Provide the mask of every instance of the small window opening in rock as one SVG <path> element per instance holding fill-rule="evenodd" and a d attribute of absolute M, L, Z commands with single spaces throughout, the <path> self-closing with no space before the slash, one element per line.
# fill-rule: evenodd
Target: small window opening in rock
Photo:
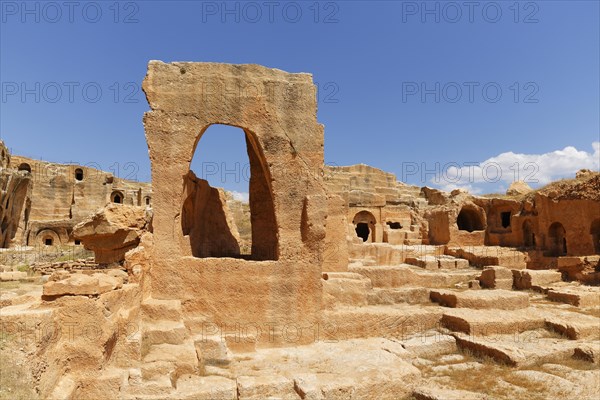
<path fill-rule="evenodd" d="M 500 217 L 501 215 L 501 223 L 503 228 L 507 228 L 510 227 L 511 221 L 511 213 L 510 211 L 508 212 L 501 212 Z"/>
<path fill-rule="evenodd" d="M 484 230 L 485 228 L 483 223 L 482 218 L 479 212 L 473 209 L 469 208 L 462 208 L 457 218 L 457 224 L 459 230 L 464 230 L 470 232 Z"/>
<path fill-rule="evenodd" d="M 112 202 L 118 204 L 122 204 L 123 202 L 123 198 L 121 194 L 119 193 L 114 193 L 112 196 Z"/>
<path fill-rule="evenodd" d="M 46 246 L 52 246 L 53 242 L 53 239 L 51 238 L 46 238 L 44 242 Z"/>
<path fill-rule="evenodd" d="M 368 240 L 370 231 L 367 223 L 357 223 L 356 226 L 356 233 L 358 237 L 362 238 L 363 242 L 365 242 Z"/>
<path fill-rule="evenodd" d="M 398 222 L 386 222 L 388 226 L 392 229 L 402 229 L 402 225 Z"/>
<path fill-rule="evenodd" d="M 78 169 L 75 170 L 75 179 L 78 181 L 82 181 L 84 179 L 84 175 L 83 170 L 78 168 Z"/>
<path fill-rule="evenodd" d="M 19 165 L 18 170 L 21 171 L 25 171 L 29 173 L 31 173 L 31 167 L 30 165 L 26 163 L 23 163 Z"/>
<path fill-rule="evenodd" d="M 146 197 L 145 199 L 145 203 L 146 205 L 150 205 L 150 197 Z"/>
<path fill-rule="evenodd" d="M 76 240 L 74 241 L 75 245 L 81 245 L 81 241 L 80 240 Z"/>

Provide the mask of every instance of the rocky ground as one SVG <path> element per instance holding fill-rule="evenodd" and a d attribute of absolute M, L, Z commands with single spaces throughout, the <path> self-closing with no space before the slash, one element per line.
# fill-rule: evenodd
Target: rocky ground
<path fill-rule="evenodd" d="M 161 343 L 187 329 L 192 340 L 156 345 L 142 351 L 143 363 L 134 368 L 105 368 L 87 379 L 97 379 L 97 389 L 83 389 L 67 379 L 60 380 L 58 393 L 110 393 L 124 399 L 213 399 L 253 399 L 272 398 L 295 399 L 361 399 L 368 398 L 411 399 L 593 399 L 600 391 L 600 288 L 562 281 L 560 272 L 489 266 L 484 269 L 472 267 L 465 260 L 446 255 L 410 259 L 413 264 L 379 265 L 372 259 L 353 260 L 347 272 L 323 274 L 325 308 L 321 322 L 304 330 L 314 336 L 303 344 L 285 343 L 274 347 L 230 336 L 200 336 L 193 321 L 176 322 L 179 305 L 165 302 L 142 303 L 142 312 L 175 316 L 173 322 L 165 321 L 146 327 L 143 334 Z M 37 369 L 28 367 L 39 350 L 39 344 L 29 337 L 24 340 L 4 328 L 0 349 L 3 357 L 1 398 L 35 398 Z M 135 283 L 124 284 L 124 272 L 99 270 L 75 273 L 55 273 L 44 289 L 45 295 L 88 298 L 106 305 L 109 294 L 134 289 Z M 37 324 L 52 312 L 51 299 L 42 300 L 41 279 L 4 282 L 0 285 L 0 320 L 5 328 L 16 323 Z M 160 372 L 169 361 L 185 367 L 174 377 Z"/>

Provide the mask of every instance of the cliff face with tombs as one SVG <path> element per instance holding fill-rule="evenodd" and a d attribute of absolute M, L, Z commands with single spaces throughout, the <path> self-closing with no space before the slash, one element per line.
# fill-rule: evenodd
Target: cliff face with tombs
<path fill-rule="evenodd" d="M 316 119 L 316 89 L 310 74 L 293 74 L 260 66 L 150 61 L 143 85 L 150 107 L 143 120 L 152 168 L 152 185 L 127 181 L 91 168 L 47 163 L 2 153 L 2 241 L 10 247 L 82 243 L 95 252 L 96 263 L 80 271 L 44 270 L 44 285 L 24 295 L 0 294 L 0 320 L 3 332 L 29 338 L 22 347 L 32 386 L 41 398 L 80 399 L 254 399 L 258 398 L 325 399 L 481 398 L 483 392 L 503 399 L 522 397 L 531 385 L 554 398 L 589 398 L 600 390 L 598 307 L 600 271 L 600 172 L 581 171 L 575 179 L 555 183 L 534 191 L 518 183 L 504 196 L 475 196 L 459 190 L 450 193 L 399 183 L 394 175 L 368 166 L 324 167 L 324 128 Z M 215 123 L 241 127 L 250 161 L 249 204 L 244 204 L 190 172 L 191 159 L 206 130 Z M 264 91 L 235 92 L 215 90 L 232 87 L 269 87 Z M 475 375 L 477 383 L 456 375 L 462 372 Z M 19 271 L 10 271 L 0 278 L 13 279 Z M 556 388 L 556 370 L 562 373 Z"/>
<path fill-rule="evenodd" d="M 545 265 L 556 264 L 556 256 L 580 257 L 600 253 L 599 233 L 600 219 L 600 174 L 592 171 L 581 171 L 575 179 L 550 185 L 538 191 L 529 190 L 524 193 L 490 197 L 480 197 L 458 190 L 448 193 L 426 187 L 421 188 L 397 182 L 395 175 L 364 165 L 348 167 L 326 167 L 325 181 L 329 193 L 340 195 L 343 199 L 350 248 L 361 251 L 365 246 L 356 246 L 365 243 L 379 243 L 393 245 L 431 245 L 455 248 L 481 246 L 497 246 L 520 249 L 527 254 L 526 261 L 530 268 L 541 268 Z"/>
<path fill-rule="evenodd" d="M 81 244 L 73 235 L 73 227 L 98 210 L 111 203 L 140 206 L 151 205 L 152 192 L 150 183 L 142 183 L 118 178 L 109 173 L 93 168 L 76 165 L 69 165 L 36 160 L 20 156 L 13 155 L 3 170 L 12 171 L 12 175 L 22 177 L 30 181 L 30 189 L 22 200 L 12 207 L 20 215 L 11 239 L 13 245 L 42 247 Z"/>
<path fill-rule="evenodd" d="M 28 219 L 27 211 L 30 205 L 31 189 L 31 178 L 27 172 L 19 171 L 10 168 L 11 160 L 11 155 L 4 143 L 0 140 L 0 244 L 0 248 L 7 248 L 19 243 L 19 238 L 23 236 L 24 225 L 24 221 Z"/>

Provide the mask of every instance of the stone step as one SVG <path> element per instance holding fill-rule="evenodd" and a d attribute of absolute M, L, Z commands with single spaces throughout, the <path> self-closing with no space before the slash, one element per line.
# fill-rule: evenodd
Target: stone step
<path fill-rule="evenodd" d="M 159 381 L 163 380 L 167 377 L 171 382 L 174 387 L 178 377 L 184 374 L 197 374 L 199 371 L 199 363 L 196 348 L 193 341 L 189 340 L 181 344 L 161 344 L 150 346 L 148 353 L 144 356 L 141 368 L 141 372 L 143 380 L 155 380 Z"/>
<path fill-rule="evenodd" d="M 418 286 L 433 288 L 448 288 L 460 283 L 465 283 L 476 278 L 479 274 L 479 271 L 475 269 L 470 269 L 446 271 L 428 271 L 406 264 L 389 266 L 349 266 L 349 271 L 361 274 L 365 276 L 371 280 L 373 287 L 384 288 L 395 288 L 407 286 L 413 287 Z"/>
<path fill-rule="evenodd" d="M 431 385 L 427 385 L 426 387 L 419 387 L 413 391 L 412 396 L 415 400 L 447 400 L 451 399 L 470 400 L 487 400 L 490 398 L 485 394 L 472 392 L 470 391 L 431 387 Z"/>
<path fill-rule="evenodd" d="M 209 332 L 215 329 L 216 326 L 208 316 L 200 315 L 193 316 L 185 316 L 183 322 L 191 336 L 198 334 Z"/>
<path fill-rule="evenodd" d="M 571 312 L 562 310 L 559 314 L 546 317 L 546 326 L 551 329 L 565 336 L 570 339 L 575 340 L 586 338 L 600 339 L 600 318 L 575 312 Z"/>
<path fill-rule="evenodd" d="M 367 299 L 368 292 L 372 289 L 371 280 L 360 274 L 347 272 L 345 273 L 324 273 L 322 282 L 323 286 L 323 292 L 325 296 L 325 301 L 331 301 L 337 304 L 343 304 L 359 306 L 368 304 Z"/>
<path fill-rule="evenodd" d="M 437 358 L 442 355 L 453 354 L 457 353 L 456 339 L 450 335 L 443 334 L 436 330 L 418 332 L 417 334 L 411 337 L 401 340 L 402 347 L 414 354 L 418 357 L 432 359 Z"/>
<path fill-rule="evenodd" d="M 501 266 L 485 266 L 479 278 L 479 280 L 481 287 L 493 289 L 497 289 L 512 290 L 513 286 L 513 275 L 512 270 Z"/>
<path fill-rule="evenodd" d="M 385 337 L 403 338 L 413 334 L 436 328 L 442 316 L 442 309 L 435 307 L 424 307 L 416 305 L 398 304 L 394 305 L 385 305 L 358 307 L 342 307 L 331 310 L 323 311 L 322 321 L 319 325 L 318 341 L 341 341 L 356 338 Z"/>
<path fill-rule="evenodd" d="M 288 399 L 292 400 L 296 399 L 301 400 L 300 396 L 295 390 L 294 380 L 278 374 L 271 374 L 260 376 L 241 376 L 237 377 L 237 392 L 239 400 L 248 399 L 246 400 L 273 399 Z"/>
<path fill-rule="evenodd" d="M 142 329 L 142 344 L 143 348 L 147 348 L 150 346 L 164 344 L 170 344 L 177 345 L 182 344 L 186 336 L 186 327 L 182 321 L 177 321 L 159 320 L 161 321 L 143 322 Z"/>
<path fill-rule="evenodd" d="M 441 322 L 443 326 L 455 332 L 460 332 L 474 336 L 486 336 L 500 334 L 508 334 L 519 333 L 546 327 L 544 315 L 539 313 L 537 309 L 531 307 L 518 310 L 503 310 L 493 309 L 483 310 L 459 308 L 447 310 L 442 317 Z"/>
<path fill-rule="evenodd" d="M 193 340 L 197 355 L 201 365 L 205 367 L 210 366 L 226 368 L 232 362 L 232 353 L 229 351 L 225 337 L 218 335 L 199 334 L 193 337 Z"/>
<path fill-rule="evenodd" d="M 182 400 L 211 399 L 235 399 L 240 398 L 237 391 L 236 380 L 227 378 L 220 376 L 207 376 L 185 375 L 178 378 L 176 391 L 173 395 L 172 399 Z"/>
<path fill-rule="evenodd" d="M 556 288 L 548 290 L 547 295 L 548 299 L 553 301 L 567 303 L 579 307 L 595 307 L 600 306 L 600 287 L 575 286 L 571 287 Z"/>
<path fill-rule="evenodd" d="M 467 246 L 465 247 L 446 247 L 446 254 L 451 255 L 455 257 L 467 259 L 471 265 L 488 266 L 499 265 L 513 269 L 525 269 L 529 258 L 526 253 L 513 248 L 497 246 Z"/>
<path fill-rule="evenodd" d="M 489 357 L 500 363 L 512 366 L 526 366 L 539 365 L 543 363 L 560 363 L 574 355 L 575 348 L 579 346 L 577 342 L 552 338 L 543 337 L 543 331 L 527 331 L 517 335 L 513 334 L 507 335 L 496 335 L 489 337 L 468 335 L 460 333 L 453 333 L 459 348 L 470 352 L 478 356 Z"/>
<path fill-rule="evenodd" d="M 514 292 L 505 290 L 497 289 L 499 290 L 469 290 L 465 291 L 439 290 L 432 290 L 430 294 L 431 300 L 445 306 L 455 308 L 488 309 L 494 309 L 513 310 L 527 308 L 529 305 L 529 297 L 527 293 Z"/>
<path fill-rule="evenodd" d="M 429 289 L 421 287 L 405 287 L 401 288 L 375 288 L 367 294 L 367 301 L 369 305 L 379 305 L 405 303 L 410 304 L 425 304 L 429 303 Z"/>
<path fill-rule="evenodd" d="M 562 281 L 562 275 L 560 272 L 552 270 L 531 270 L 528 269 L 524 270 L 512 270 L 514 285 L 516 289 L 526 290 L 531 289 L 539 291 L 543 291 L 543 287 Z"/>
<path fill-rule="evenodd" d="M 143 301 L 141 305 L 142 317 L 146 320 L 157 320 L 180 321 L 182 317 L 181 300 L 160 300 L 151 298 Z"/>
<path fill-rule="evenodd" d="M 405 263 L 413 265 L 425 269 L 429 270 L 448 269 L 464 269 L 469 267 L 469 264 L 467 260 L 457 258 L 450 256 L 440 255 L 442 256 L 424 255 L 426 256 L 412 257 L 406 257 Z"/>

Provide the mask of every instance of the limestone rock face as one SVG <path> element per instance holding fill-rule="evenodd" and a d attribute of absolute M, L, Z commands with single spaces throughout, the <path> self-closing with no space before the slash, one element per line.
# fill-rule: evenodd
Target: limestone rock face
<path fill-rule="evenodd" d="M 531 187 L 526 183 L 523 181 L 514 181 L 509 187 L 506 192 L 507 195 L 521 195 L 526 194 L 532 191 Z"/>
<path fill-rule="evenodd" d="M 30 202 L 31 186 L 31 174 L 26 171 L 19 171 L 9 168 L 11 156 L 8 150 L 2 141 L 0 141 L 0 248 L 8 248 L 13 242 L 19 230 L 21 221 L 29 219 L 27 210 Z"/>
<path fill-rule="evenodd" d="M 206 180 L 198 179 L 191 170 L 186 178 L 185 193 L 186 197 L 183 208 L 182 218 L 183 232 L 190 237 L 192 254 L 196 257 L 209 257 L 219 253 L 233 256 L 240 256 L 239 234 L 232 215 L 229 209 L 225 193 L 222 189 L 212 188 Z"/>
<path fill-rule="evenodd" d="M 125 259 L 125 253 L 139 245 L 141 235 L 146 229 L 150 222 L 150 217 L 145 208 L 118 204 L 110 204 L 106 207 L 74 227 L 73 233 L 75 237 L 82 241 L 87 249 L 94 251 L 97 264 L 106 264 L 120 262 Z"/>

